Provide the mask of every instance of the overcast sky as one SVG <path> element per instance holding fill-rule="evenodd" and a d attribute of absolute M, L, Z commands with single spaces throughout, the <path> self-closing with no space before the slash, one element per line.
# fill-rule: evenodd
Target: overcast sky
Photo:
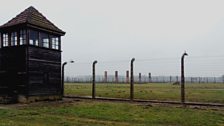
<path fill-rule="evenodd" d="M 107 70 L 109 74 L 114 74 L 114 71 L 118 70 L 120 75 L 125 73 L 129 68 L 129 64 L 132 57 L 136 58 L 135 67 L 135 74 L 140 72 L 144 75 L 150 72 L 154 75 L 180 75 L 180 58 L 182 53 L 186 50 L 190 55 L 186 58 L 186 76 L 220 76 L 224 74 L 224 0 L 188 0 L 184 1 L 178 0 L 8 0 L 0 3 L 0 24 L 3 24 L 30 6 L 34 6 L 38 10 L 57 26 L 67 33 L 62 39 L 63 61 L 67 61 L 71 59 L 75 60 L 75 64 L 68 64 L 66 67 L 66 75 L 91 75 L 91 64 L 95 59 L 98 60 L 97 69 L 97 74 L 103 74 L 103 71 Z"/>

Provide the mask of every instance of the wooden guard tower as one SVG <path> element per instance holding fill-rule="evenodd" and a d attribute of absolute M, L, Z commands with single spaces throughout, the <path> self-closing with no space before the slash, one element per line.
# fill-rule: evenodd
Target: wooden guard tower
<path fill-rule="evenodd" d="M 30 102 L 40 100 L 56 100 L 62 98 L 61 71 L 61 36 L 65 35 L 65 32 L 58 28 L 37 10 L 31 6 L 11 20 L 6 23 L 0 27 L 0 37 L 1 35 L 0 44 L 0 102 L 8 103 L 13 102 Z"/>

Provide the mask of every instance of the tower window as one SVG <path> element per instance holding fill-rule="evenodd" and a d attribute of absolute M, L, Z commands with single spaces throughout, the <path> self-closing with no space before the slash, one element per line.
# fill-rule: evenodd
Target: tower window
<path fill-rule="evenodd" d="M 30 31 L 30 38 L 29 36 L 30 40 L 29 38 L 29 44 L 32 45 L 38 46 L 39 44 L 39 33 L 37 31 L 31 30 Z"/>
<path fill-rule="evenodd" d="M 11 35 L 11 46 L 17 46 L 17 32 L 12 32 Z"/>
<path fill-rule="evenodd" d="M 59 37 L 53 36 L 51 37 L 52 47 L 51 45 L 52 49 L 57 49 L 58 51 L 59 47 Z"/>
<path fill-rule="evenodd" d="M 41 35 L 41 38 L 42 46 L 46 48 L 49 48 L 49 38 L 48 34 L 44 33 L 39 34 Z"/>
<path fill-rule="evenodd" d="M 3 36 L 3 47 L 9 46 L 9 44 L 8 41 L 9 43 L 8 39 L 9 41 L 8 34 L 9 33 L 4 33 Z"/>
<path fill-rule="evenodd" d="M 26 43 L 26 30 L 20 30 L 20 45 L 25 45 Z"/>

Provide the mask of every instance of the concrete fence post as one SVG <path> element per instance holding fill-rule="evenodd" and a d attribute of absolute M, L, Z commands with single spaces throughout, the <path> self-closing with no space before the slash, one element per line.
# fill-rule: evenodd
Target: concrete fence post
<path fill-rule="evenodd" d="M 133 68 L 133 64 L 135 60 L 135 58 L 132 58 L 131 63 L 130 69 L 131 73 L 130 84 L 130 100 L 133 101 L 134 97 L 134 75 L 133 71 L 134 73 Z"/>
<path fill-rule="evenodd" d="M 185 52 L 182 56 L 181 59 L 181 101 L 183 105 L 185 102 L 185 83 L 184 70 L 184 57 L 189 55 Z"/>
<path fill-rule="evenodd" d="M 129 71 L 127 69 L 126 74 L 126 83 L 129 83 Z"/>
<path fill-rule="evenodd" d="M 107 83 L 107 71 L 104 71 L 104 82 Z"/>
<path fill-rule="evenodd" d="M 152 81 L 151 73 L 148 73 L 149 83 L 153 82 Z"/>
<path fill-rule="evenodd" d="M 74 61 L 72 60 L 68 62 L 64 62 L 62 65 L 62 70 L 61 77 L 62 75 L 61 82 L 61 95 L 64 96 L 64 76 L 65 72 L 64 69 L 65 71 L 65 66 L 69 63 L 74 63 Z"/>
<path fill-rule="evenodd" d="M 62 65 L 62 75 L 61 86 L 62 88 L 61 93 L 63 97 L 64 95 L 64 70 L 65 66 L 67 63 L 68 62 L 64 62 Z"/>
<path fill-rule="evenodd" d="M 95 88 L 95 66 L 97 62 L 96 60 L 95 60 L 92 65 L 92 98 L 95 99 L 95 93 L 96 95 Z"/>
<path fill-rule="evenodd" d="M 119 79 L 118 81 L 118 71 L 115 71 L 115 83 L 118 83 Z"/>
<path fill-rule="evenodd" d="M 139 72 L 139 84 L 143 83 L 142 82 L 141 72 L 140 74 Z"/>

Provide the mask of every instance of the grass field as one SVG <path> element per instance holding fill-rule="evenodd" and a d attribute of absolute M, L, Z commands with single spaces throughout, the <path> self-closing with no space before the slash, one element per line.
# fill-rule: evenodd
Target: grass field
<path fill-rule="evenodd" d="M 148 84 L 135 84 L 135 90 L 134 97 L 137 99 L 158 100 L 179 101 L 180 101 L 180 86 L 178 85 L 167 84 L 155 83 L 152 83 Z M 186 84 L 186 101 L 197 102 L 203 102 L 220 103 L 224 103 L 224 84 Z M 96 84 L 96 95 L 100 97 L 124 98 L 129 98 L 130 91 L 130 87 L 129 84 Z M 84 96 L 91 96 L 92 87 L 91 84 L 87 83 L 70 83 L 65 85 L 65 94 L 69 95 Z"/>
<path fill-rule="evenodd" d="M 224 110 L 201 110 L 197 109 L 168 107 L 157 106 L 153 106 L 153 107 L 135 104 L 125 103 L 100 102 L 88 100 L 82 101 L 76 101 L 64 103 L 62 102 L 43 102 L 26 105 L 0 106 L 0 126 L 116 126 L 179 126 L 224 126 Z"/>

